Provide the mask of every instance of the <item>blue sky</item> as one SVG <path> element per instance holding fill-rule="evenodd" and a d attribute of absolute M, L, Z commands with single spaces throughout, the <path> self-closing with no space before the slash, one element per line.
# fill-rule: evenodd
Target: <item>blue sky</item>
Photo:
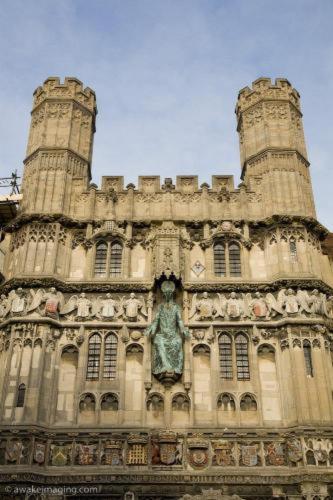
<path fill-rule="evenodd" d="M 21 171 L 26 146 L 33 90 L 49 76 L 76 76 L 96 91 L 99 111 L 95 139 L 93 165 L 94 182 L 100 184 L 101 175 L 125 175 L 125 183 L 137 181 L 137 175 L 157 174 L 162 178 L 179 174 L 198 174 L 200 182 L 209 181 L 212 174 L 234 174 L 237 186 L 240 173 L 238 141 L 234 111 L 238 90 L 260 76 L 287 77 L 301 94 L 305 130 L 319 220 L 332 230 L 333 142 L 331 124 L 333 113 L 333 0 L 56 0 L 1 0 L 0 21 L 0 138 L 0 170 L 3 176 L 16 168 Z"/>

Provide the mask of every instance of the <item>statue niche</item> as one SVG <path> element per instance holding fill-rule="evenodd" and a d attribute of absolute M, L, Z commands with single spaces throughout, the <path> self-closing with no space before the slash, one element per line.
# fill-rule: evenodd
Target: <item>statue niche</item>
<path fill-rule="evenodd" d="M 175 284 L 171 281 L 163 281 L 161 288 L 164 298 L 164 302 L 160 305 L 155 318 L 149 327 L 145 331 L 145 336 L 151 336 L 152 348 L 152 372 L 159 381 L 168 386 L 176 382 L 180 377 L 183 371 L 183 363 L 184 359 L 183 346 L 183 337 L 189 338 L 190 334 L 187 328 L 185 328 L 182 320 L 180 307 L 173 302 L 173 294 L 175 290 Z"/>

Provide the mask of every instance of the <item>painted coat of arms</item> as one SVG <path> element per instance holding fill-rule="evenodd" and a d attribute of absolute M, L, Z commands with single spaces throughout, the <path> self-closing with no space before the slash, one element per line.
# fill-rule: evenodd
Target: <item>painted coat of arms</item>
<path fill-rule="evenodd" d="M 106 465 L 115 466 L 122 465 L 123 461 L 122 454 L 122 442 L 120 441 L 107 441 L 105 445 L 104 446 L 104 451 L 102 457 L 102 462 Z"/>
<path fill-rule="evenodd" d="M 191 466 L 195 468 L 203 468 L 207 466 L 208 462 L 208 453 L 209 443 L 202 434 L 195 434 L 188 438 L 187 442 L 188 446 L 188 460 Z"/>
<path fill-rule="evenodd" d="M 174 432 L 168 431 L 159 433 L 159 450 L 160 460 L 161 464 L 168 465 L 173 465 L 176 463 L 177 451 L 177 436 Z"/>
<path fill-rule="evenodd" d="M 126 457 L 126 463 L 129 465 L 146 465 L 148 461 L 148 452 L 147 443 L 148 439 L 147 435 L 139 434 L 132 434 L 128 437 L 127 441 L 128 445 Z"/>
<path fill-rule="evenodd" d="M 234 444 L 232 442 L 221 440 L 212 442 L 213 450 L 212 466 L 235 466 L 234 448 Z"/>
<path fill-rule="evenodd" d="M 287 449 L 288 457 L 291 462 L 297 462 L 301 460 L 303 456 L 302 451 L 302 446 L 300 440 L 295 438 L 287 441 Z"/>
<path fill-rule="evenodd" d="M 96 453 L 96 445 L 92 445 L 80 444 L 77 447 L 77 456 L 78 464 L 81 465 L 92 465 L 95 463 Z"/>
<path fill-rule="evenodd" d="M 258 461 L 258 445 L 256 444 L 253 444 L 249 445 L 241 445 L 241 457 L 242 465 L 249 467 L 257 466 L 259 464 Z"/>
<path fill-rule="evenodd" d="M 68 464 L 69 454 L 69 447 L 65 445 L 51 445 L 51 464 L 55 466 L 64 466 Z"/>
<path fill-rule="evenodd" d="M 36 441 L 34 449 L 34 456 L 33 454 L 34 461 L 38 463 L 39 464 L 43 464 L 45 460 L 45 455 L 46 445 L 43 443 L 37 443 Z"/>
<path fill-rule="evenodd" d="M 18 462 L 21 456 L 23 448 L 23 445 L 21 441 L 11 441 L 7 442 L 5 453 L 5 457 L 8 462 Z"/>
<path fill-rule="evenodd" d="M 266 461 L 267 465 L 280 466 L 285 465 L 285 459 L 284 446 L 282 442 L 273 442 L 269 443 L 266 443 L 265 446 Z"/>

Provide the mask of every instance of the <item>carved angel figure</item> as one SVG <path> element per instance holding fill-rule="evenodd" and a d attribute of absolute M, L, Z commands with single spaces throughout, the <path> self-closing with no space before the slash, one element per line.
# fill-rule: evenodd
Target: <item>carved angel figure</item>
<path fill-rule="evenodd" d="M 23 315 L 25 312 L 25 310 L 27 302 L 24 292 L 22 288 L 18 288 L 17 291 L 13 290 L 9 293 L 8 298 L 10 302 L 10 312 L 14 315 Z"/>
<path fill-rule="evenodd" d="M 321 293 L 316 289 L 314 289 L 311 293 L 309 299 L 308 297 L 308 302 L 310 307 L 310 311 L 312 315 L 323 315 L 327 316 L 327 310 L 326 295 L 322 293 Z"/>
<path fill-rule="evenodd" d="M 269 313 L 273 318 L 277 314 L 285 315 L 283 309 L 284 302 L 285 296 L 285 291 L 283 288 L 278 294 L 276 299 L 272 293 L 267 293 L 265 298 L 267 305 L 269 309 Z"/>
<path fill-rule="evenodd" d="M 118 304 L 116 300 L 112 298 L 111 294 L 107 293 L 105 298 L 100 296 L 93 302 L 92 307 L 92 316 L 104 319 L 110 320 L 114 318 L 116 313 L 118 310 Z"/>
<path fill-rule="evenodd" d="M 81 293 L 77 301 L 77 317 L 80 318 L 88 318 L 90 315 L 90 311 L 92 304 L 92 302 L 86 297 L 85 293 Z"/>
<path fill-rule="evenodd" d="M 282 301 L 282 303 L 284 310 L 287 315 L 297 314 L 299 311 L 299 307 L 300 301 L 304 302 L 305 305 L 306 302 L 304 301 L 304 297 L 303 295 L 299 295 L 299 297 L 296 296 L 294 290 L 290 289 L 289 288 L 286 292 Z M 279 293 L 283 292 L 283 289 L 279 292 Z"/>
<path fill-rule="evenodd" d="M 255 298 L 250 300 L 249 307 L 251 315 L 251 319 L 255 320 L 256 319 L 269 319 L 270 315 L 271 308 L 267 299 L 268 298 L 264 298 L 260 292 L 255 292 Z"/>
<path fill-rule="evenodd" d="M 217 311 L 214 301 L 210 298 L 208 293 L 204 292 L 201 299 L 197 300 L 197 295 L 196 293 L 193 295 L 191 309 L 189 315 L 189 320 L 195 315 L 197 315 L 199 320 L 206 320 L 214 318 Z"/>
<path fill-rule="evenodd" d="M 54 319 L 58 319 L 60 311 L 64 303 L 64 298 L 61 292 L 57 291 L 55 287 L 51 287 L 46 293 L 43 289 L 38 289 L 36 292 L 32 289 L 30 289 L 31 300 L 27 309 L 28 313 L 38 310 L 41 314 Z M 45 304 L 44 309 L 40 311 L 40 307 L 43 302 Z"/>
<path fill-rule="evenodd" d="M 123 316 L 125 320 L 132 321 L 138 321 L 140 312 L 146 318 L 148 315 L 144 298 L 143 297 L 137 298 L 136 297 L 135 293 L 131 292 L 129 299 L 122 298 L 120 302 L 119 309 L 117 316 Z"/>
<path fill-rule="evenodd" d="M 91 310 L 92 304 L 91 300 L 87 298 L 84 292 L 79 295 L 79 296 L 75 295 L 71 296 L 67 302 L 60 311 L 60 315 L 65 315 L 70 313 L 76 310 L 77 319 L 88 319 L 91 315 Z"/>
<path fill-rule="evenodd" d="M 235 292 L 231 292 L 229 299 L 227 301 L 226 314 L 228 318 L 233 319 L 238 319 L 244 315 L 244 302 L 238 298 L 236 293 Z"/>

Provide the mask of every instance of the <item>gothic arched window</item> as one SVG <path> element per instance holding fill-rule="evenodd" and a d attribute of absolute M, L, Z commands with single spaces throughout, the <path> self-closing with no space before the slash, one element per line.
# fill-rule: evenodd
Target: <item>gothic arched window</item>
<path fill-rule="evenodd" d="M 106 277 L 106 267 L 107 259 L 108 247 L 106 243 L 102 242 L 101 242 L 96 245 L 95 266 L 94 270 L 95 274 L 95 276 L 102 277 Z"/>
<path fill-rule="evenodd" d="M 303 348 L 305 363 L 305 367 L 307 376 L 313 377 L 313 367 L 312 360 L 311 345 L 309 341 L 305 340 L 303 343 Z"/>
<path fill-rule="evenodd" d="M 241 275 L 241 266 L 240 249 L 239 245 L 235 243 L 231 243 L 228 248 L 229 252 L 229 266 L 230 276 L 233 277 L 240 277 Z"/>
<path fill-rule="evenodd" d="M 18 388 L 17 397 L 16 407 L 23 407 L 24 405 L 26 388 L 25 384 L 20 384 Z"/>
<path fill-rule="evenodd" d="M 246 336 L 242 334 L 238 334 L 235 340 L 236 357 L 237 375 L 237 380 L 249 380 L 250 378 L 249 366 L 248 349 L 248 341 Z"/>
<path fill-rule="evenodd" d="M 226 267 L 225 250 L 225 246 L 221 243 L 216 243 L 214 246 L 214 271 L 216 276 L 218 276 L 222 277 L 226 276 Z"/>
<path fill-rule="evenodd" d="M 95 257 L 94 273 L 95 277 L 104 278 L 121 276 L 122 272 L 122 261 L 123 247 L 121 243 L 117 241 L 107 242 L 101 241 L 103 242 L 98 242 L 96 246 Z"/>
<path fill-rule="evenodd" d="M 95 333 L 90 337 L 88 347 L 88 358 L 86 378 L 89 380 L 97 380 L 99 377 L 100 364 L 101 346 L 101 338 L 99 334 Z"/>
<path fill-rule="evenodd" d="M 122 246 L 119 242 L 115 242 L 111 244 L 110 262 L 109 275 L 112 276 L 120 276 L 122 271 Z"/>
<path fill-rule="evenodd" d="M 219 277 L 241 277 L 241 250 L 239 244 L 234 242 L 229 242 L 219 241 L 215 243 L 213 248 L 214 258 L 214 274 Z"/>
<path fill-rule="evenodd" d="M 218 337 L 219 351 L 220 371 L 220 375 L 222 379 L 233 379 L 232 353 L 232 345 L 231 338 L 226 334 L 222 334 Z"/>
<path fill-rule="evenodd" d="M 104 359 L 103 374 L 103 378 L 112 379 L 116 378 L 117 358 L 117 349 L 118 341 L 116 335 L 111 333 L 106 336 L 105 340 L 104 349 Z"/>

